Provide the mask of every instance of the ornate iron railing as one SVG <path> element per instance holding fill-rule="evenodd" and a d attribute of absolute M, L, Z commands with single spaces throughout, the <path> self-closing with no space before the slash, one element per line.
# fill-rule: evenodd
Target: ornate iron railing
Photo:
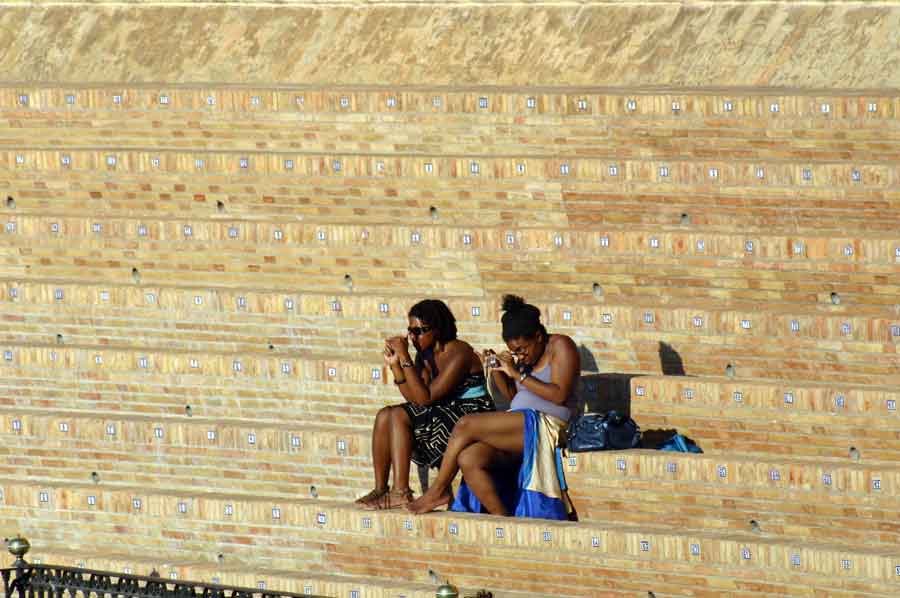
<path fill-rule="evenodd" d="M 5 598 L 267 598 L 328 598 L 307 594 L 297 594 L 181 580 L 166 579 L 157 575 L 143 576 L 62 566 L 30 564 L 23 560 L 31 545 L 23 538 L 16 538 L 8 541 L 9 551 L 17 558 L 12 567 L 1 570 Z M 437 588 L 436 598 L 456 598 L 460 595 L 455 587 L 446 583 Z M 492 593 L 481 590 L 476 596 L 467 598 L 492 598 Z"/>

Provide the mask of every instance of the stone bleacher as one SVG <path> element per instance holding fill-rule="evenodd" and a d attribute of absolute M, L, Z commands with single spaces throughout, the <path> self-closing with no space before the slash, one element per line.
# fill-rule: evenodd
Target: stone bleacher
<path fill-rule="evenodd" d="M 456 85 L 400 67 L 396 79 L 379 79 L 381 66 L 350 54 L 319 62 L 285 66 L 275 54 L 261 80 L 239 78 L 242 51 L 218 58 L 224 71 L 185 66 L 185 80 L 151 52 L 145 63 L 134 54 L 148 35 L 133 19 L 203 9 L 231 24 L 257 13 L 263 39 L 281 21 L 250 1 L 224 7 L 106 6 L 76 3 L 35 8 L 35 14 L 68 16 L 29 25 L 39 40 L 79 11 L 117 15 L 119 31 L 142 31 L 122 50 L 136 76 L 109 79 L 91 54 L 72 67 L 77 83 L 49 66 L 0 82 L 0 534 L 28 536 L 37 561 L 346 598 L 430 598 L 438 578 L 499 596 L 874 597 L 900 593 L 900 357 L 900 96 L 883 60 L 867 60 L 851 75 L 835 56 L 873 50 L 840 1 L 825 15 L 815 6 L 796 7 L 796 19 L 847 33 L 823 52 L 835 65 L 780 80 L 772 57 L 731 72 L 747 55 L 726 44 L 702 74 L 673 58 L 672 72 L 646 64 L 629 43 L 609 54 L 656 70 L 658 89 L 634 82 L 632 70 L 577 71 L 532 58 L 536 83 L 525 85 L 509 62 Z M 460 335 L 478 348 L 500 348 L 499 303 L 511 291 L 541 306 L 549 330 L 572 335 L 582 353 L 582 395 L 591 410 L 628 410 L 646 432 L 644 450 L 566 455 L 564 466 L 580 521 L 554 522 L 442 513 L 424 516 L 359 510 L 351 500 L 371 489 L 371 424 L 377 410 L 400 399 L 379 358 L 382 339 L 405 329 L 407 308 L 423 297 L 443 297 L 459 319 Z M 465 40 L 493 7 L 286 6 L 284 14 L 342 15 L 348 23 L 396 10 L 454 15 Z M 626 3 L 582 7 L 591 23 L 602 16 L 647 35 L 671 18 L 698 26 L 701 11 L 655 3 L 656 18 Z M 509 6 L 509 19 L 547 15 L 547 32 L 526 18 L 518 30 L 565 47 L 573 34 L 555 29 L 566 7 Z M 714 22 L 728 13 L 776 21 L 789 9 L 751 2 L 707 11 Z M 651 450 L 673 430 L 702 446 L 703 455 Z M 889 7 L 864 8 L 876 29 L 895 18 Z M 310 28 L 345 40 L 348 32 L 327 19 Z M 809 50 L 815 29 L 803 29 L 792 42 Z M 9 26 L 25 16 L 13 7 L 0 17 Z M 204 42 L 173 32 L 182 50 Z M 339 70 L 349 59 L 368 67 Z M 493 31 L 499 45 L 512 33 Z"/>

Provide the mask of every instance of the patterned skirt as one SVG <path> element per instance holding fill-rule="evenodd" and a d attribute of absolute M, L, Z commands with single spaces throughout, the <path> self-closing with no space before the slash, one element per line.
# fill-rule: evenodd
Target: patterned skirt
<path fill-rule="evenodd" d="M 453 428 L 458 420 L 466 414 L 495 411 L 494 401 L 487 395 L 470 398 L 449 398 L 433 405 L 423 407 L 408 403 L 402 404 L 412 423 L 414 439 L 412 461 L 418 465 L 426 465 L 430 467 L 439 467 Z"/>

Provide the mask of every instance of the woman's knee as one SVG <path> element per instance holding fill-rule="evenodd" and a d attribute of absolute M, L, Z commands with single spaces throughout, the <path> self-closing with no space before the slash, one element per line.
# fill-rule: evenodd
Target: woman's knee
<path fill-rule="evenodd" d="M 393 406 L 393 407 L 386 408 L 391 410 L 389 415 L 392 425 L 407 428 L 411 426 L 411 421 L 409 416 L 405 409 L 401 406 Z"/>
<path fill-rule="evenodd" d="M 466 471 L 472 471 L 478 469 L 484 469 L 489 463 L 489 455 L 484 446 L 479 443 L 469 446 L 461 451 L 458 456 L 457 463 L 465 476 Z"/>
<path fill-rule="evenodd" d="M 377 412 L 374 424 L 375 428 L 383 428 L 391 423 L 393 406 L 387 406 L 382 408 Z"/>
<path fill-rule="evenodd" d="M 459 438 L 466 439 L 471 438 L 475 423 L 474 416 L 470 415 L 464 415 L 456 422 L 452 431 L 452 436 Z"/>

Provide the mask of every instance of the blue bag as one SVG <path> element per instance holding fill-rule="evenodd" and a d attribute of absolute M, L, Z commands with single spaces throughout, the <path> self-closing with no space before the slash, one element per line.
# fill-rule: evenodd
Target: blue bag
<path fill-rule="evenodd" d="M 657 446 L 658 450 L 674 452 L 702 453 L 704 451 L 694 444 L 689 444 L 683 435 L 677 433 L 668 440 Z"/>

